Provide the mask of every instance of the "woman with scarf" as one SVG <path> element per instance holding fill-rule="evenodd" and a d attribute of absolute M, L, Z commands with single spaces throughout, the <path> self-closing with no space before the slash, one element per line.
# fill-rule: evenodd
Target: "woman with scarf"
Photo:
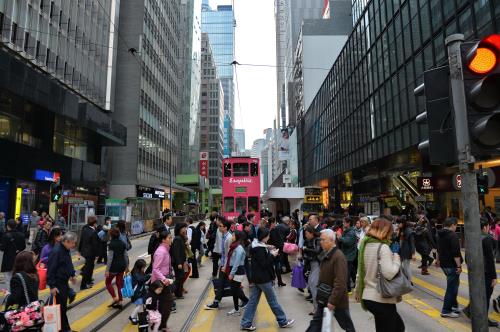
<path fill-rule="evenodd" d="M 363 310 L 367 310 L 374 315 L 376 332 L 401 332 L 405 331 L 405 325 L 396 308 L 396 303 L 401 301 L 401 297 L 384 298 L 377 290 L 378 276 L 378 264 L 380 259 L 380 265 L 382 276 L 388 280 L 392 280 L 400 270 L 401 260 L 398 254 L 393 254 L 389 246 L 393 231 L 392 223 L 384 217 L 378 217 L 372 224 L 361 244 L 358 257 L 358 272 L 357 283 L 355 292 L 356 301 L 361 302 Z M 380 257 L 378 258 L 379 246 L 380 248 Z"/>
<path fill-rule="evenodd" d="M 305 239 L 302 256 L 305 262 L 304 270 L 309 273 L 307 280 L 307 283 L 312 296 L 314 310 L 308 314 L 313 316 L 317 308 L 316 296 L 317 294 L 317 287 L 319 279 L 320 269 L 320 262 L 318 256 L 322 250 L 320 243 L 319 235 L 311 225 L 307 225 L 304 231 Z"/>
<path fill-rule="evenodd" d="M 232 236 L 232 242 L 229 249 L 227 262 L 225 267 L 226 273 L 230 282 L 233 299 L 234 309 L 227 313 L 227 315 L 240 315 L 241 313 L 240 309 L 242 309 L 246 306 L 248 299 L 245 295 L 241 286 L 241 284 L 245 276 L 245 261 L 246 253 L 243 244 L 247 235 L 242 231 L 236 230 Z M 239 305 L 239 300 L 243 301 L 240 307 Z"/>

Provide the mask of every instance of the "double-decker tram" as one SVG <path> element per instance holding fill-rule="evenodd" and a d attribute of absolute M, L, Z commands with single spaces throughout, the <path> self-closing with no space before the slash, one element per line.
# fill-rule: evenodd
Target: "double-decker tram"
<path fill-rule="evenodd" d="M 229 220 L 236 218 L 245 210 L 247 215 L 251 213 L 255 215 L 254 223 L 258 223 L 260 219 L 260 168 L 259 159 L 255 158 L 241 157 L 231 157 L 223 160 L 222 198 L 222 207 L 223 215 Z"/>

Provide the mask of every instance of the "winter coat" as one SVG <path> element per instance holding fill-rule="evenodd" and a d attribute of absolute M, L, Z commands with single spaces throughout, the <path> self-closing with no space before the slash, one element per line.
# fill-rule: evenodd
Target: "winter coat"
<path fill-rule="evenodd" d="M 251 282 L 257 284 L 263 284 L 271 282 L 275 279 L 274 258 L 265 244 L 260 242 L 254 241 L 252 245 L 252 249 L 250 251 L 252 259 L 251 260 Z"/>
<path fill-rule="evenodd" d="M 435 245 L 431 234 L 426 226 L 425 226 L 420 225 L 415 228 L 415 243 L 416 251 L 422 255 L 422 256 L 426 256 L 430 254 L 431 250 L 435 248 Z"/>
<path fill-rule="evenodd" d="M 17 254 L 25 249 L 26 247 L 24 234 L 19 232 L 15 230 L 8 230 L 3 236 L 0 245 L 0 250 L 4 252 L 2 262 L 1 268 L 1 272 L 8 272 L 12 271 L 14 263 L 15 258 Z"/>
<path fill-rule="evenodd" d="M 6 308 L 16 305 L 21 306 L 25 306 L 30 303 L 38 300 L 38 291 L 39 281 L 37 277 L 33 277 L 24 272 L 18 272 L 21 276 L 17 275 L 13 275 L 10 281 L 10 295 L 6 301 Z M 26 285 L 26 287 L 29 303 L 27 303 L 24 289 L 21 277 L 23 278 Z"/>
<path fill-rule="evenodd" d="M 404 238 L 400 240 L 401 249 L 400 247 L 400 256 L 402 261 L 412 259 L 412 258 L 415 253 L 415 240 L 414 235 L 415 235 L 413 230 L 411 227 L 407 227 L 404 231 L 403 237 Z"/>
<path fill-rule="evenodd" d="M 106 271 L 113 274 L 123 273 L 128 267 L 129 261 L 125 243 L 119 239 L 112 239 L 108 245 L 108 255 Z"/>
<path fill-rule="evenodd" d="M 357 256 L 357 243 L 358 239 L 354 227 L 351 227 L 344 232 L 342 237 L 339 238 L 340 247 L 347 261 L 351 262 L 355 260 Z"/>
<path fill-rule="evenodd" d="M 172 266 L 177 269 L 179 265 L 183 265 L 186 261 L 187 260 L 185 247 L 185 241 L 183 237 L 179 235 L 174 238 L 171 249 L 170 248 L 170 253 L 172 261 Z"/>
<path fill-rule="evenodd" d="M 332 287 L 332 291 L 328 302 L 334 305 L 338 309 L 349 309 L 349 301 L 347 291 L 347 282 L 348 278 L 347 263 L 345 255 L 341 251 L 336 248 L 332 248 L 329 252 L 323 251 L 319 257 L 321 261 L 320 263 L 319 282 L 324 283 Z"/>
<path fill-rule="evenodd" d="M 322 249 L 320 245 L 320 239 L 319 237 L 315 237 L 311 240 L 306 239 L 304 243 L 303 252 L 303 259 L 310 263 L 314 261 L 318 261 L 318 255 L 321 253 Z"/>
<path fill-rule="evenodd" d="M 34 242 L 32 246 L 32 251 L 36 253 L 35 254 L 39 255 L 44 246 L 48 243 L 48 241 L 49 233 L 44 229 L 40 229 L 37 234 L 35 238 Z"/>
<path fill-rule="evenodd" d="M 96 257 L 99 252 L 101 245 L 100 240 L 95 229 L 88 225 L 84 225 L 81 231 L 80 240 L 78 249 L 81 255 L 86 259 Z"/>

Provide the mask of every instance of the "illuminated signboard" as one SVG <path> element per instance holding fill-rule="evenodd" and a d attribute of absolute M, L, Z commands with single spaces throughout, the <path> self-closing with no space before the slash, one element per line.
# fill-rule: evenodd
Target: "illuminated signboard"
<path fill-rule="evenodd" d="M 34 178 L 35 180 L 52 182 L 56 183 L 60 181 L 60 173 L 58 172 L 49 171 L 45 170 L 37 169 L 35 171 Z"/>
<path fill-rule="evenodd" d="M 246 193 L 247 191 L 247 187 L 236 187 L 235 192 L 238 193 Z"/>

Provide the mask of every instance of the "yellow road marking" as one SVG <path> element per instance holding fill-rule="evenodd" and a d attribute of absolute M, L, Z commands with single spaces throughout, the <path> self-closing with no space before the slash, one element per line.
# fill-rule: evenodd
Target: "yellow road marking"
<path fill-rule="evenodd" d="M 192 325 L 191 324 L 190 332 L 202 332 L 211 331 L 216 317 L 219 310 L 204 310 L 204 306 L 211 303 L 213 298 L 215 297 L 215 292 L 213 286 L 209 286 L 211 287 L 209 294 L 204 302 L 198 311 Z"/>
<path fill-rule="evenodd" d="M 50 289 L 48 288 L 45 289 L 39 292 L 39 297 L 46 296 L 48 296 L 50 291 Z M 106 267 L 107 266 L 103 266 L 96 269 L 94 269 L 94 273 L 93 275 L 99 274 L 100 272 L 105 271 Z M 81 275 L 78 275 L 77 278 L 77 282 L 81 280 Z M 95 289 L 95 285 L 93 288 Z"/>
<path fill-rule="evenodd" d="M 409 294 L 408 294 L 403 297 L 404 302 L 410 305 L 422 313 L 426 315 L 445 327 L 453 331 L 464 331 L 470 332 L 470 328 L 466 325 L 459 322 L 448 319 L 442 318 L 440 315 L 440 311 L 431 306 L 420 299 Z"/>
<path fill-rule="evenodd" d="M 417 285 L 427 289 L 436 294 L 444 298 L 445 293 L 445 289 L 435 286 L 425 281 L 415 277 L 412 277 L 412 282 Z M 467 306 L 469 302 L 470 301 L 460 296 L 457 296 L 457 302 L 463 306 Z M 496 313 L 497 312 L 493 312 L 489 314 L 489 318 L 496 321 L 500 321 L 500 314 Z"/>
<path fill-rule="evenodd" d="M 262 292 L 257 309 L 256 315 L 255 324 L 258 330 L 264 332 L 273 332 L 278 331 L 279 327 L 275 317 L 269 305 L 268 304 L 264 293 Z"/>
<path fill-rule="evenodd" d="M 93 309 L 90 313 L 71 323 L 70 323 L 72 330 L 81 331 L 83 330 L 91 324 L 99 319 L 109 312 L 117 309 L 107 307 L 111 303 L 110 300 Z"/>

